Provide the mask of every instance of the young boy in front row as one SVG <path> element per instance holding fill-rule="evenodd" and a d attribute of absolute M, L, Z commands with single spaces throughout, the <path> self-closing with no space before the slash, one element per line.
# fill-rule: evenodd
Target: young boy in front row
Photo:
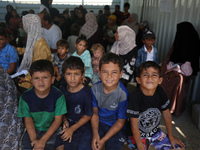
<path fill-rule="evenodd" d="M 51 61 L 45 60 L 40 60 L 33 62 L 30 68 L 31 82 L 32 80 L 33 87 L 26 91 L 20 98 L 19 102 L 18 117 L 24 117 L 24 124 L 25 122 L 26 131 L 23 136 L 22 141 L 22 149 L 29 150 L 35 149 L 54 150 L 55 146 L 55 142 L 57 134 L 57 130 L 61 124 L 62 119 L 62 115 L 67 113 L 66 105 L 66 101 L 64 96 L 61 91 L 52 86 L 55 78 L 54 75 L 54 67 Z"/>
<path fill-rule="evenodd" d="M 131 126 L 133 137 L 129 137 L 129 148 L 132 150 L 144 150 L 148 149 L 147 142 L 148 141 L 154 146 L 156 150 L 180 149 L 184 149 L 184 145 L 182 141 L 173 136 L 172 131 L 172 119 L 171 115 L 169 111 L 169 104 L 170 102 L 165 92 L 159 85 L 162 82 L 160 66 L 155 62 L 151 61 L 148 61 L 143 63 L 138 67 L 137 71 L 137 75 L 136 79 L 140 87 L 135 90 L 130 96 L 129 100 L 129 104 L 127 110 L 127 117 L 130 117 Z M 168 135 L 166 135 L 159 127 L 160 121 L 162 114 L 163 116 L 166 127 Z"/>
<path fill-rule="evenodd" d="M 82 84 L 82 80 L 84 76 L 84 63 L 79 57 L 71 56 L 63 63 L 62 69 L 64 77 L 67 83 L 68 84 L 64 85 L 60 88 L 63 93 L 64 93 L 66 100 L 68 113 L 67 114 L 63 116 L 63 129 L 60 134 L 57 138 L 56 143 L 57 150 L 76 150 L 78 146 L 78 144 L 84 132 L 88 127 L 89 126 L 89 122 L 88 122 L 93 114 L 92 109 L 92 96 L 88 89 Z"/>
<path fill-rule="evenodd" d="M 122 75 L 122 68 L 123 64 L 122 59 L 117 55 L 112 53 L 108 53 L 103 55 L 100 61 L 99 66 L 99 76 L 102 82 L 96 84 L 91 87 L 91 91 L 93 96 L 93 115 L 91 121 L 92 129 L 90 128 L 85 132 L 81 140 L 79 150 L 91 150 L 89 149 L 97 150 L 101 150 L 105 143 L 105 150 L 120 150 L 123 146 L 127 136 L 125 126 L 124 128 L 127 117 L 126 116 L 126 111 L 128 104 L 128 92 L 126 88 L 119 81 Z"/>

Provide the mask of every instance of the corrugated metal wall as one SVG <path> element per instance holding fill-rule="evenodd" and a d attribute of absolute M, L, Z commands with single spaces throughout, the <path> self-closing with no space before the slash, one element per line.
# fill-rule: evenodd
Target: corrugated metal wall
<path fill-rule="evenodd" d="M 143 20 L 147 20 L 150 24 L 150 28 L 155 32 L 156 36 L 156 40 L 154 45 L 158 48 L 159 58 L 160 56 L 160 62 L 162 62 L 173 43 L 176 31 L 176 27 L 177 23 L 179 23 L 183 21 L 188 21 L 192 23 L 196 29 L 200 36 L 200 4 L 200 0 L 128 0 L 131 5 L 130 12 L 133 12 L 138 14 L 139 22 Z M 200 90 L 200 76 L 198 73 L 198 76 L 192 80 L 190 91 L 188 97 L 188 101 L 193 102 L 198 102 L 200 103 Z M 171 8 L 171 11 L 167 12 L 167 2 L 169 2 L 168 8 Z M 166 5 L 162 5 L 164 4 L 161 2 L 166 2 Z M 162 8 L 166 8 L 164 12 Z"/>

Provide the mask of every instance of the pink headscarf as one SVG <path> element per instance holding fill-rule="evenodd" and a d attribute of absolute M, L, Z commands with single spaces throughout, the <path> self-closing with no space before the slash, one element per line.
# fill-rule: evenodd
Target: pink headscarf
<path fill-rule="evenodd" d="M 80 30 L 79 35 L 79 37 L 82 33 L 88 40 L 97 30 L 98 28 L 97 20 L 96 19 L 96 15 L 95 17 L 94 13 L 90 12 L 85 15 L 85 19 L 86 23 L 84 24 Z"/>

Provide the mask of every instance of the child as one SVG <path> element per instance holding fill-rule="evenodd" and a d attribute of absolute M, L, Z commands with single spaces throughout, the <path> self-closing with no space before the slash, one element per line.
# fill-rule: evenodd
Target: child
<path fill-rule="evenodd" d="M 97 43 L 98 44 L 93 44 L 92 48 L 91 49 L 92 54 L 93 52 L 92 60 L 93 74 L 92 79 L 92 83 L 94 84 L 100 81 L 98 72 L 99 68 L 99 62 L 104 52 L 104 48 L 101 44 Z"/>
<path fill-rule="evenodd" d="M 54 85 L 59 88 L 61 84 L 62 86 L 65 82 L 64 78 L 62 74 L 62 65 L 65 60 L 70 57 L 70 55 L 72 54 L 68 53 L 69 49 L 69 46 L 67 41 L 63 39 L 62 39 L 58 41 L 57 44 L 57 52 L 58 53 L 54 54 L 53 60 L 55 71 L 56 77 L 56 81 L 55 79 Z"/>
<path fill-rule="evenodd" d="M 55 77 L 54 76 L 54 67 L 51 61 L 45 60 L 40 60 L 33 62 L 30 68 L 31 82 L 32 80 L 33 87 L 26 91 L 20 98 L 19 102 L 18 117 L 24 117 L 24 121 L 26 130 L 22 139 L 22 143 L 23 149 L 31 150 L 35 149 L 54 150 L 57 131 L 61 123 L 62 119 L 62 115 L 67 113 L 66 105 L 66 101 L 64 96 L 61 91 L 60 91 L 51 85 L 54 81 Z"/>
<path fill-rule="evenodd" d="M 130 14 L 128 11 L 130 9 L 130 5 L 127 1 L 125 4 L 124 2 L 124 14 L 123 12 L 124 16 L 124 20 L 129 18 Z"/>
<path fill-rule="evenodd" d="M 132 149 L 144 150 L 148 149 L 147 143 L 148 140 L 155 148 L 157 150 L 166 149 L 164 150 L 172 149 L 184 148 L 184 144 L 180 140 L 173 136 L 172 131 L 172 124 L 171 126 L 172 119 L 171 115 L 169 111 L 169 104 L 170 102 L 166 94 L 162 88 L 157 84 L 161 84 L 162 80 L 160 76 L 161 72 L 160 68 L 158 64 L 152 61 L 148 61 L 143 63 L 138 67 L 136 81 L 140 84 L 140 88 L 138 88 L 130 95 L 128 108 L 127 109 L 127 117 L 130 117 L 131 126 L 133 137 L 129 137 L 131 144 L 129 145 L 131 150 Z M 168 137 L 159 127 L 160 121 L 162 114 L 163 116 L 168 133 Z"/>
<path fill-rule="evenodd" d="M 6 70 L 8 74 L 12 74 L 16 71 L 18 64 L 17 66 L 18 58 L 18 54 L 16 49 L 7 43 L 7 33 L 5 29 L 4 28 L 0 28 L 0 59 L 1 57 L 0 61 L 0 65 Z"/>
<path fill-rule="evenodd" d="M 85 68 L 85 72 L 83 80 L 84 85 L 87 87 L 90 82 L 92 78 L 93 73 L 91 61 L 91 56 L 89 51 L 85 49 L 87 49 L 87 41 L 85 36 L 81 36 L 77 38 L 75 46 L 77 50 L 77 51 L 72 54 L 73 56 L 77 56 L 77 57 L 81 58 L 82 62 L 83 61 Z"/>
<path fill-rule="evenodd" d="M 72 56 L 66 60 L 63 64 L 63 74 L 67 83 L 68 84 L 63 86 L 62 85 L 61 90 L 64 94 L 66 98 L 67 107 L 68 112 L 67 114 L 63 116 L 63 129 L 61 132 L 62 135 L 58 135 L 56 145 L 58 147 L 57 150 L 62 150 L 64 146 L 64 150 L 76 150 L 78 146 L 78 144 L 82 135 L 87 128 L 89 124 L 89 122 L 88 122 L 93 114 L 92 109 L 92 96 L 91 94 L 86 87 L 82 84 L 82 80 L 84 72 L 84 64 L 80 58 L 78 57 Z"/>
<path fill-rule="evenodd" d="M 26 33 L 23 28 L 23 24 L 21 20 L 19 23 L 18 35 L 19 41 L 17 44 L 18 47 L 25 47 L 26 45 Z"/>
<path fill-rule="evenodd" d="M 154 61 L 158 64 L 159 64 L 159 60 L 157 50 L 153 45 L 155 41 L 155 36 L 154 32 L 150 30 L 146 30 L 146 32 L 145 30 L 143 34 L 143 38 L 142 40 L 144 44 L 144 45 L 140 50 L 139 48 L 138 53 L 136 61 L 136 68 L 142 63 L 146 61 Z"/>
<path fill-rule="evenodd" d="M 103 55 L 100 61 L 99 66 L 99 75 L 102 81 L 96 84 L 91 87 L 91 91 L 93 96 L 93 115 L 91 121 L 92 129 L 90 128 L 85 132 L 81 141 L 78 145 L 83 146 L 79 149 L 87 149 L 87 150 L 91 149 L 91 144 L 93 149 L 97 149 L 101 150 L 105 143 L 105 150 L 121 150 L 126 140 L 126 131 L 124 126 L 126 121 L 126 109 L 128 105 L 128 92 L 126 88 L 119 81 L 123 73 L 122 70 L 123 65 L 122 60 L 118 55 L 112 53 L 108 53 Z"/>

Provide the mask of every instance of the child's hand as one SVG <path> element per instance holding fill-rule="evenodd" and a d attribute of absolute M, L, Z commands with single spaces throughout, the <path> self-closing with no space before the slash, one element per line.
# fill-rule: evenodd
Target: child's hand
<path fill-rule="evenodd" d="M 93 136 L 92 143 L 91 142 L 92 146 L 91 144 L 92 150 L 101 150 L 99 149 L 100 145 L 100 138 L 99 134 L 95 136 Z"/>
<path fill-rule="evenodd" d="M 59 74 L 56 78 L 57 81 L 60 81 L 61 77 Z"/>
<path fill-rule="evenodd" d="M 169 137 L 170 142 L 173 148 L 175 148 L 174 144 L 176 143 L 177 144 L 181 146 L 181 147 L 185 147 L 184 143 L 179 139 L 173 136 L 171 137 Z"/>
<path fill-rule="evenodd" d="M 70 144 L 72 140 L 73 130 L 72 132 L 71 128 L 66 128 L 62 130 L 61 133 L 62 134 L 63 134 L 61 137 L 63 140 L 64 141 L 70 140 L 69 141 Z"/>
<path fill-rule="evenodd" d="M 69 123 L 66 119 L 63 123 L 63 129 L 68 128 L 69 128 Z"/>
<path fill-rule="evenodd" d="M 44 150 L 45 144 L 46 146 L 46 142 L 45 142 L 42 140 L 36 140 L 32 142 L 31 145 L 33 146 L 33 150 L 35 149 L 39 150 L 37 149 L 41 150 Z"/>
<path fill-rule="evenodd" d="M 84 84 L 86 80 L 87 82 L 87 80 L 84 76 L 82 84 L 83 82 Z"/>

